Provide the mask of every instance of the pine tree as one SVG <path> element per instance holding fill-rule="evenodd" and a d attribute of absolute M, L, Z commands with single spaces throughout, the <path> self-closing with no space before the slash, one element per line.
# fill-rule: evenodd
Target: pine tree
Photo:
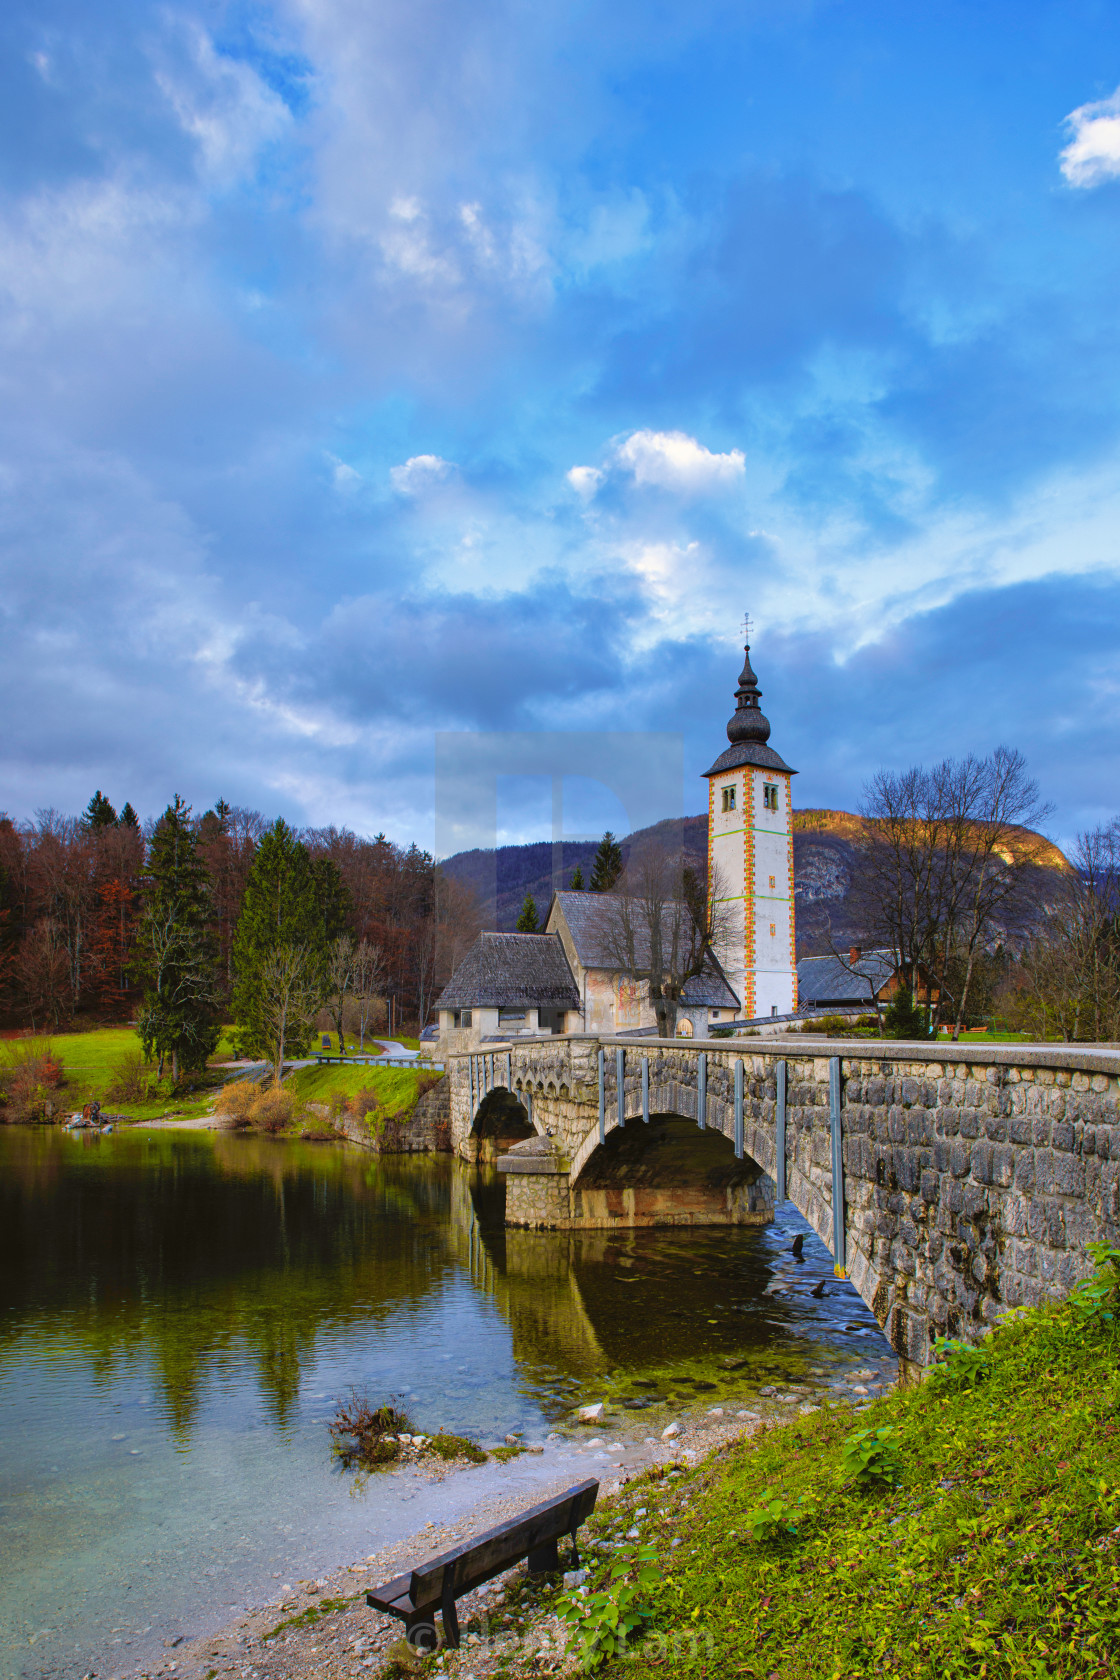
<path fill-rule="evenodd" d="M 540 932 L 540 926 L 537 909 L 533 897 L 527 892 L 516 925 L 516 932 L 534 934 Z"/>
<path fill-rule="evenodd" d="M 143 875 L 144 905 L 137 942 L 137 969 L 146 989 L 137 1027 L 147 1056 L 158 1055 L 161 1076 L 165 1060 L 170 1056 L 173 1078 L 204 1066 L 218 1043 L 216 953 L 210 931 L 211 908 L 208 871 L 197 853 L 190 808 L 177 795 L 156 826 Z"/>
<path fill-rule="evenodd" d="M 622 848 L 611 831 L 607 831 L 600 842 L 593 862 L 590 885 L 592 891 L 607 892 L 616 884 L 623 868 Z"/>
<path fill-rule="evenodd" d="M 884 1015 L 883 1031 L 884 1037 L 909 1040 L 926 1040 L 929 1036 L 925 1011 L 915 1002 L 909 985 L 900 983 Z"/>
<path fill-rule="evenodd" d="M 579 891 L 584 890 L 584 879 L 581 866 L 577 865 L 573 871 L 569 885 L 569 890 L 574 891 Z"/>
<path fill-rule="evenodd" d="M 88 827 L 95 830 L 115 826 L 118 820 L 116 811 L 109 800 L 102 794 L 101 790 L 97 790 L 87 806 L 83 819 Z"/>
<path fill-rule="evenodd" d="M 140 826 L 138 814 L 127 800 L 120 813 L 118 821 L 119 826 L 123 828 L 130 828 L 138 831 Z"/>
<path fill-rule="evenodd" d="M 325 991 L 328 940 L 323 901 L 331 899 L 334 885 L 324 871 L 317 871 L 306 849 L 281 818 L 262 837 L 249 874 L 233 941 L 234 982 L 232 1008 L 243 1047 L 251 1055 L 270 1056 L 275 1046 L 271 1024 L 276 1011 L 271 994 L 275 965 L 271 960 L 279 952 L 302 952 L 307 973 L 316 975 L 321 991 Z M 305 1015 L 285 1037 L 286 1054 L 297 1056 L 310 1044 L 314 1022 Z M 280 1078 L 280 1067 L 274 1068 L 274 1077 Z M 327 905 L 331 915 L 338 906 Z"/>

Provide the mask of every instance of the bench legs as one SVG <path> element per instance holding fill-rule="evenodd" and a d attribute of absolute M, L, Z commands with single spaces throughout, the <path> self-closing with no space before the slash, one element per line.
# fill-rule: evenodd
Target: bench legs
<path fill-rule="evenodd" d="M 405 1638 L 409 1645 L 418 1652 L 431 1653 L 438 1649 L 440 1641 L 432 1612 L 422 1612 L 405 1618 Z"/>
<path fill-rule="evenodd" d="M 529 1572 L 535 1574 L 557 1571 L 560 1566 L 556 1539 L 553 1538 L 528 1553 L 527 1564 Z"/>

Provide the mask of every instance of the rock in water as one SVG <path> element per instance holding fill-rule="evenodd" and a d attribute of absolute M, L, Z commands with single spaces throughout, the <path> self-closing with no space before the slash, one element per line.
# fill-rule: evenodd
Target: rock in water
<path fill-rule="evenodd" d="M 600 1422 L 603 1418 L 605 1407 L 604 1401 L 580 1407 L 577 1412 L 576 1419 L 577 1423 L 592 1425 Z"/>

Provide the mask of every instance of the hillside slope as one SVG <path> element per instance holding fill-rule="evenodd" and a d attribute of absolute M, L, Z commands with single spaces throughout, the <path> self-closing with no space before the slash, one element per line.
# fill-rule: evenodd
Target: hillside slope
<path fill-rule="evenodd" d="M 861 826 L 859 816 L 842 810 L 810 809 L 794 812 L 794 862 L 798 954 L 828 951 L 831 939 L 838 946 L 863 943 L 866 935 L 848 901 Z M 482 926 L 493 931 L 513 931 L 526 893 L 532 894 L 542 921 L 552 894 L 553 846 L 544 842 L 459 853 L 444 862 L 446 872 L 474 888 L 482 911 Z M 667 822 L 634 832 L 623 843 L 624 857 L 632 846 L 661 840 L 672 844 L 678 832 L 685 851 L 701 870 L 706 865 L 708 823 L 706 813 L 685 818 L 681 824 Z M 588 881 L 597 843 L 573 841 L 562 843 L 562 887 L 567 888 L 577 864 Z M 1039 880 L 1039 894 L 1044 898 L 1055 874 L 1071 868 L 1059 849 L 1044 840 Z"/>

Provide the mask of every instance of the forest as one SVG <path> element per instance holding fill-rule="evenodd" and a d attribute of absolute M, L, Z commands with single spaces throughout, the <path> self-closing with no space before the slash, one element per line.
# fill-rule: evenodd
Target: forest
<path fill-rule="evenodd" d="M 443 876 L 427 851 L 334 828 L 297 830 L 221 800 L 198 816 L 176 798 L 160 818 L 142 823 L 128 802 L 119 813 L 99 790 L 80 817 L 42 810 L 27 824 L 0 815 L 0 1027 L 44 1032 L 135 1020 L 164 984 L 169 961 L 183 971 L 187 946 L 207 1017 L 228 1019 L 235 1002 L 237 940 L 250 882 L 267 836 L 280 837 L 282 869 L 306 872 L 315 906 L 300 933 L 303 946 L 321 946 L 320 967 L 337 958 L 337 940 L 374 955 L 380 1026 L 413 1032 L 428 1019 L 434 997 L 478 930 L 471 888 Z M 175 855 L 160 862 L 161 837 L 171 834 Z"/>

